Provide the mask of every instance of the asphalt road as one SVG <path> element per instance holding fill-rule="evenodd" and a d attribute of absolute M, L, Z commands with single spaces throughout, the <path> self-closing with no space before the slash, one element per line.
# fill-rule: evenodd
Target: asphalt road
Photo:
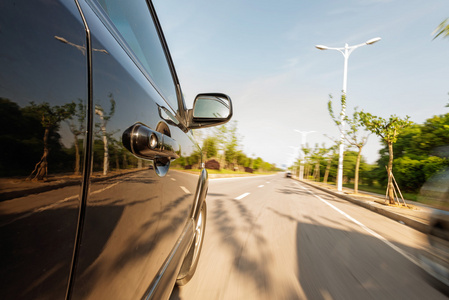
<path fill-rule="evenodd" d="M 416 257 L 426 246 L 425 235 L 390 219 L 307 186 L 279 174 L 268 176 L 211 180 L 209 185 L 207 226 L 203 249 L 197 271 L 191 282 L 185 286 L 174 288 L 171 299 L 381 299 L 446 299 L 446 297 L 425 280 L 420 269 L 416 264 Z"/>

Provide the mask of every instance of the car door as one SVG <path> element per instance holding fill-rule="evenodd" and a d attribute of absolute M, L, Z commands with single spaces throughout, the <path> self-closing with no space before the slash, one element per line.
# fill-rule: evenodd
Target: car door
<path fill-rule="evenodd" d="M 0 8 L 0 179 L 0 299 L 65 299 L 70 276 L 83 186 L 87 121 L 86 117 L 88 100 L 88 66 L 86 46 L 86 33 L 82 18 L 74 1 L 0 1 Z"/>
<path fill-rule="evenodd" d="M 144 295 L 172 251 L 183 231 L 192 209 L 198 176 L 177 172 L 161 159 L 156 163 L 133 156 L 123 145 L 123 134 L 137 126 L 163 134 L 174 143 L 173 153 L 178 157 L 188 157 L 199 151 L 183 121 L 184 103 L 170 57 L 151 7 L 145 0 L 127 1 L 81 0 L 80 5 L 90 32 L 91 78 L 92 103 L 90 114 L 93 125 L 91 173 L 88 179 L 89 191 L 85 200 L 80 228 L 82 229 L 76 256 L 75 274 L 71 291 L 73 299 L 137 299 Z"/>

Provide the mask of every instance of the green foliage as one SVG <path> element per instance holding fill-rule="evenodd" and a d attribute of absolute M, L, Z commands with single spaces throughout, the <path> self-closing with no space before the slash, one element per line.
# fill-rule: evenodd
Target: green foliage
<path fill-rule="evenodd" d="M 253 169 L 256 170 L 260 169 L 262 167 L 263 159 L 259 157 L 257 157 L 253 162 Z"/>
<path fill-rule="evenodd" d="M 433 156 L 427 158 L 422 160 L 416 160 L 405 156 L 394 160 L 394 173 L 397 181 L 400 187 L 406 191 L 413 192 L 418 192 L 422 185 L 433 175 L 442 170 L 449 165 L 448 161 L 446 159 Z"/>
<path fill-rule="evenodd" d="M 234 121 L 229 124 L 226 128 L 228 129 L 223 132 L 226 134 L 224 140 L 223 138 L 224 144 L 224 148 L 225 158 L 226 162 L 230 163 L 234 163 L 238 150 L 239 144 L 239 139 L 237 133 L 237 123 L 238 122 Z"/>
<path fill-rule="evenodd" d="M 430 154 L 436 147 L 441 146 L 449 145 L 449 113 L 444 115 L 434 116 L 426 121 L 421 128 L 422 134 L 416 137 L 417 145 L 422 152 L 426 154 Z"/>
<path fill-rule="evenodd" d="M 238 151 L 236 155 L 237 163 L 239 165 L 245 167 L 250 167 L 252 163 L 253 160 L 245 155 L 242 151 Z"/>
<path fill-rule="evenodd" d="M 421 186 L 425 179 L 423 172 L 423 166 L 421 161 L 412 159 L 408 157 L 402 157 L 394 160 L 394 166 L 393 171 L 394 169 L 395 178 L 400 187 L 405 191 L 415 191 Z"/>
<path fill-rule="evenodd" d="M 449 113 L 444 115 L 434 116 L 428 119 L 422 124 L 415 124 L 407 128 L 403 129 L 396 142 L 393 146 L 395 157 L 393 164 L 394 175 L 401 189 L 412 192 L 418 192 L 421 187 L 429 178 L 449 165 Z M 377 163 L 377 167 L 372 172 L 375 178 L 381 185 L 386 186 L 387 178 L 385 171 L 385 167 L 388 163 L 389 156 L 387 144 L 379 152 L 381 156 Z"/>
<path fill-rule="evenodd" d="M 360 173 L 360 177 L 362 184 L 365 184 L 371 187 L 371 185 L 372 187 L 376 181 L 377 183 L 377 178 L 376 165 L 364 164 L 363 163 L 363 168 L 361 168 Z M 382 174 L 385 174 L 385 172 L 382 172 Z"/>
<path fill-rule="evenodd" d="M 433 39 L 435 39 L 441 35 L 444 39 L 445 38 L 449 36 L 449 18 L 447 19 L 446 19 L 439 24 L 432 34 L 435 35 Z"/>
<path fill-rule="evenodd" d="M 204 139 L 202 148 L 203 154 L 207 159 L 214 157 L 216 157 L 218 153 L 218 148 L 217 146 L 218 142 L 216 138 L 211 136 Z"/>
<path fill-rule="evenodd" d="M 404 128 L 411 126 L 413 122 L 409 120 L 409 115 L 404 119 L 399 118 L 395 115 L 390 116 L 388 120 L 381 117 L 377 117 L 369 113 L 362 111 L 357 113 L 361 124 L 364 125 L 367 130 L 375 134 L 381 138 L 387 143 L 395 143 L 400 132 Z"/>
<path fill-rule="evenodd" d="M 345 151 L 344 155 L 343 164 L 343 175 L 348 182 L 353 180 L 355 178 L 357 157 L 358 157 L 358 152 L 354 151 Z M 331 179 L 331 181 L 335 181 L 337 176 L 338 158 L 338 154 L 334 154 L 331 158 L 331 167 L 329 171 L 329 175 Z M 367 176 L 366 171 L 372 168 L 371 166 L 366 163 L 364 158 L 362 157 L 360 162 L 359 171 L 361 174 L 360 178 L 362 182 L 373 181 L 371 180 L 367 180 Z M 322 177 L 324 174 L 327 163 L 326 161 L 323 161 L 320 166 L 320 171 Z"/>

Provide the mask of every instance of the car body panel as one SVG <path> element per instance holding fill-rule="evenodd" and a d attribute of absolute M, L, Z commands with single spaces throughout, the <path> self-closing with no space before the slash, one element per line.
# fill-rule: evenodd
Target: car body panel
<path fill-rule="evenodd" d="M 90 191 L 87 197 L 83 228 L 73 288 L 73 299 L 132 299 L 142 297 L 167 258 L 183 231 L 193 205 L 198 176 L 171 171 L 164 177 L 159 177 L 154 171 L 151 163 L 132 156 L 120 143 L 123 132 L 135 123 L 141 123 L 155 131 L 162 122 L 169 134 L 179 145 L 183 154 L 187 156 L 199 148 L 180 127 L 168 124 L 159 114 L 159 107 L 163 107 L 173 115 L 177 114 L 154 87 L 152 83 L 116 40 L 102 19 L 88 2 L 79 1 L 90 31 L 92 48 L 99 51 L 92 51 L 93 108 L 104 111 L 102 117 L 97 111 L 93 115 L 96 130 L 93 140 L 93 174 L 90 179 Z M 109 158 L 116 167 L 114 172 L 104 171 L 103 135 L 108 135 L 108 140 L 117 142 L 109 144 Z M 96 175 L 110 177 L 106 180 L 97 180 Z"/>
<path fill-rule="evenodd" d="M 85 143 L 86 113 L 88 97 L 88 76 L 85 29 L 75 2 L 21 1 L 1 1 L 0 6 L 0 92 L 1 103 L 0 112 L 1 125 L 0 141 L 2 145 L 1 166 L 2 178 L 0 191 L 0 275 L 2 279 L 0 285 L 0 299 L 58 299 L 65 298 L 71 270 L 82 190 L 85 155 Z M 46 168 L 49 174 L 44 181 L 35 181 L 38 171 L 43 173 Z M 29 176 L 29 180 L 18 180 Z"/>

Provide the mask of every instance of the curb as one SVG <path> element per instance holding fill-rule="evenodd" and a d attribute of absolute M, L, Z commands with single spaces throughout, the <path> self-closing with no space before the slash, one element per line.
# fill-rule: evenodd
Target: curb
<path fill-rule="evenodd" d="M 426 234 L 430 231 L 430 225 L 421 222 L 385 209 L 376 205 L 371 204 L 370 202 L 358 200 L 346 195 L 324 188 L 305 181 L 300 181 L 307 185 L 315 188 L 355 204 L 363 207 L 377 213 L 396 221 L 401 222 L 406 225 L 414 229 Z M 294 179 L 298 181 L 300 180 Z"/>

